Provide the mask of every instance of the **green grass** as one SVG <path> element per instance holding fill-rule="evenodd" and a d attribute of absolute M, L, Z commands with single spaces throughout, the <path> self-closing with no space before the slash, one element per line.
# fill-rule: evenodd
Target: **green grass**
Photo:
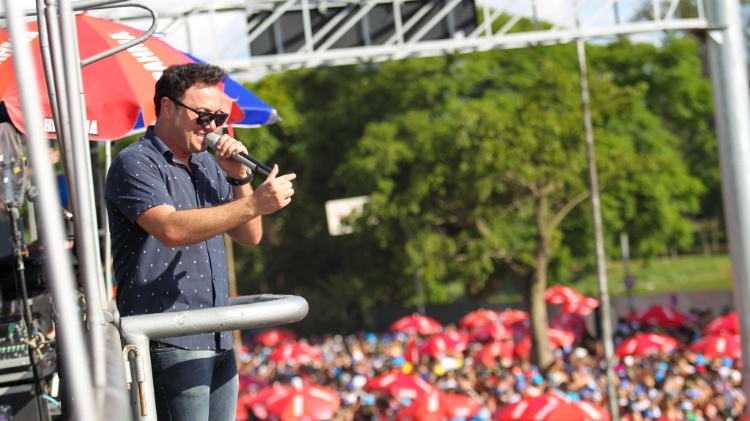
<path fill-rule="evenodd" d="M 728 255 L 716 255 L 709 257 L 693 255 L 670 258 L 658 258 L 647 261 L 630 261 L 629 270 L 635 281 L 635 285 L 632 291 L 633 295 L 643 295 L 681 291 L 722 290 L 732 290 L 732 282 L 731 263 Z M 624 284 L 624 270 L 622 261 L 612 261 L 607 263 L 607 283 L 610 296 L 626 295 L 626 290 Z M 585 295 L 597 297 L 599 293 L 598 281 L 596 273 L 592 273 L 569 285 Z M 504 302 L 521 300 L 521 295 L 508 292 L 503 292 L 492 297 L 492 301 Z M 557 283 L 554 279 L 548 279 L 548 285 L 553 285 Z"/>
<path fill-rule="evenodd" d="M 728 255 L 716 255 L 709 257 L 692 255 L 667 259 L 653 259 L 649 261 L 631 261 L 629 268 L 631 274 L 635 280 L 635 285 L 632 291 L 633 295 L 641 295 L 682 291 L 719 290 L 732 290 L 732 284 L 731 263 Z M 607 283 L 610 295 L 623 295 L 627 292 L 624 283 L 624 273 L 622 261 L 608 262 L 607 273 Z M 575 284 L 578 290 L 587 295 L 597 295 L 599 290 L 596 274 L 591 274 Z"/>

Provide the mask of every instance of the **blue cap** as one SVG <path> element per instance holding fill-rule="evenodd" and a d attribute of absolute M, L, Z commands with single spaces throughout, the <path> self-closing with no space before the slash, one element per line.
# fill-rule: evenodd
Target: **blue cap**
<path fill-rule="evenodd" d="M 364 403 L 365 405 L 370 406 L 375 405 L 376 401 L 374 396 L 371 394 L 366 394 L 364 398 Z"/>

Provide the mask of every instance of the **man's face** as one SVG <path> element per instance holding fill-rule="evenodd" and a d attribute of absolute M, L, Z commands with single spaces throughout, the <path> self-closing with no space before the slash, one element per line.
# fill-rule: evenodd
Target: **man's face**
<path fill-rule="evenodd" d="M 170 100 L 172 108 L 170 122 L 170 141 L 164 139 L 176 157 L 186 160 L 191 154 L 203 151 L 207 148 L 204 139 L 206 134 L 216 131 L 217 125 L 212 119 L 207 125 L 200 125 L 197 120 L 198 115 L 195 111 L 203 113 L 215 113 L 221 111 L 221 92 L 217 86 L 193 86 L 187 90 L 182 98 L 175 98 L 181 105 L 175 103 Z"/>

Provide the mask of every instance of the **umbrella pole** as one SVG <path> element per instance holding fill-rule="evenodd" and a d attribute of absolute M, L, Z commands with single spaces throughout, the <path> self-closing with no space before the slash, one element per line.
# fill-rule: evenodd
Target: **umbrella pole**
<path fill-rule="evenodd" d="M 112 264 L 110 229 L 109 231 L 108 216 L 106 210 L 102 212 L 103 228 L 104 254 L 105 286 L 106 284 L 106 299 L 110 301 L 113 297 L 113 286 L 114 280 Z M 112 160 L 111 151 L 111 142 L 105 142 L 104 149 L 105 157 L 104 170 L 102 176 L 103 177 L 107 174 Z M 99 199 L 103 201 L 103 191 Z"/>

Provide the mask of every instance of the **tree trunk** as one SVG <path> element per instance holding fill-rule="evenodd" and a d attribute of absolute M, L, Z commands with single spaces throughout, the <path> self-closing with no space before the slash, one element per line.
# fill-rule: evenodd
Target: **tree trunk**
<path fill-rule="evenodd" d="M 537 204 L 538 226 L 539 233 L 536 265 L 531 277 L 531 281 L 528 291 L 528 295 L 531 324 L 532 354 L 532 362 L 542 370 L 546 370 L 553 363 L 553 356 L 549 344 L 549 339 L 547 331 L 549 326 L 546 302 L 544 298 L 547 286 L 547 275 L 550 257 L 550 242 L 546 224 L 546 198 L 542 197 Z"/>

